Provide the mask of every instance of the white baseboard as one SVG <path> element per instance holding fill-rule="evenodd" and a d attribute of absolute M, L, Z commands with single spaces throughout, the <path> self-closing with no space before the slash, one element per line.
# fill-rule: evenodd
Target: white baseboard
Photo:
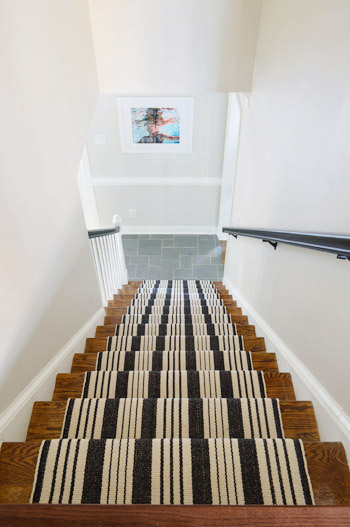
<path fill-rule="evenodd" d="M 128 226 L 122 225 L 122 234 L 195 234 L 199 235 L 204 234 L 217 234 L 217 228 L 213 226 L 202 227 L 194 226 Z"/>
<path fill-rule="evenodd" d="M 86 337 L 94 337 L 96 326 L 102 322 L 105 314 L 104 309 L 100 308 L 73 336 L 14 400 L 0 415 L 0 441 L 25 441 L 28 426 L 32 410 L 33 404 L 36 400 L 51 400 L 55 382 L 56 374 L 70 371 L 72 360 L 72 354 L 84 351 Z"/>
<path fill-rule="evenodd" d="M 231 281 L 224 276 L 223 283 L 232 295 L 237 300 L 248 316 L 251 323 L 256 326 L 257 333 L 264 337 L 266 342 L 267 351 L 276 353 L 279 365 L 284 367 L 289 366 L 287 371 L 292 373 L 295 390 L 298 399 L 309 397 L 313 402 L 322 440 L 326 441 L 329 440 L 343 441 L 345 448 L 350 449 L 350 418 L 345 411 L 328 392 L 305 365 L 293 352 L 271 327 L 236 288 Z M 333 429 L 335 424 L 337 429 Z"/>

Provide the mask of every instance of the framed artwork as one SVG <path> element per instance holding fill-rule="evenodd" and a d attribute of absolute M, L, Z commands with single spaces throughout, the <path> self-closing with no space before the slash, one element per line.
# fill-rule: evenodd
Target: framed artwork
<path fill-rule="evenodd" d="M 121 144 L 122 153 L 187 153 L 192 151 L 193 104 L 193 98 L 189 97 L 117 97 Z"/>

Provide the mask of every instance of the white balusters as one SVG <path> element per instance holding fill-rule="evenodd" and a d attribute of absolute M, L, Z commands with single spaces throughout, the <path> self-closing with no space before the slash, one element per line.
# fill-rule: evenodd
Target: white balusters
<path fill-rule="evenodd" d="M 119 225 L 109 229 L 102 229 L 89 232 L 90 243 L 93 255 L 103 305 L 107 305 L 109 300 L 113 300 L 113 297 L 124 284 L 128 282 L 127 271 L 125 264 L 124 253 Z"/>

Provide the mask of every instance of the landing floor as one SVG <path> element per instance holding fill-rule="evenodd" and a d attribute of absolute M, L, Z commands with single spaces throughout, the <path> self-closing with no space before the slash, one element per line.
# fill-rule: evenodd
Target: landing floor
<path fill-rule="evenodd" d="M 123 235 L 123 244 L 129 280 L 160 279 L 198 279 L 221 280 L 223 275 L 222 256 L 220 243 L 216 235 L 173 235 L 169 234 L 159 235 L 133 235 Z"/>

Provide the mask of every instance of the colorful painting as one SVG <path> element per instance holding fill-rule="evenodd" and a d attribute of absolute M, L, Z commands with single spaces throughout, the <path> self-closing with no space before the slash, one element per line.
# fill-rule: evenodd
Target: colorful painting
<path fill-rule="evenodd" d="M 136 96 L 132 97 L 117 97 L 121 153 L 147 154 L 156 153 L 190 153 L 192 149 L 193 105 L 193 97 L 161 97 Z"/>
<path fill-rule="evenodd" d="M 180 114 L 178 108 L 131 108 L 132 131 L 133 137 L 133 143 L 180 143 Z"/>

